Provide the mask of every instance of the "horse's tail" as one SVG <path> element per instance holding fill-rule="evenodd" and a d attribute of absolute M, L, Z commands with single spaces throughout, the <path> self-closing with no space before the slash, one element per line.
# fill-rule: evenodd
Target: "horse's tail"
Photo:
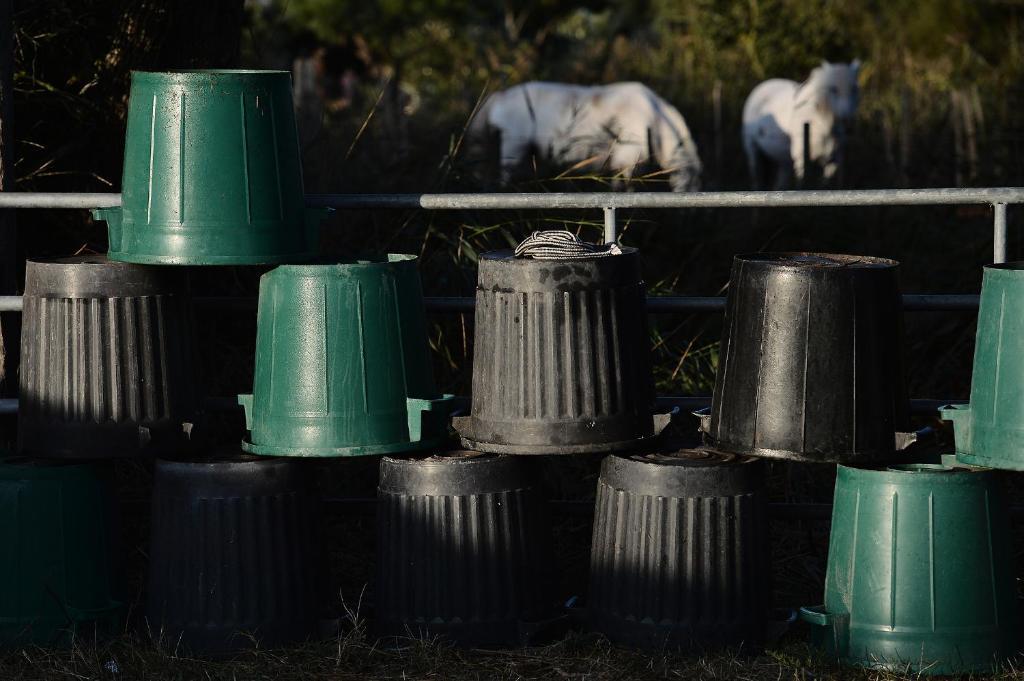
<path fill-rule="evenodd" d="M 656 108 L 660 114 L 657 123 L 657 133 L 654 137 L 653 151 L 655 159 L 662 168 L 672 169 L 671 179 L 674 191 L 699 190 L 700 176 L 703 170 L 697 147 L 689 128 L 679 110 L 664 100 L 657 98 Z"/>
<path fill-rule="evenodd" d="M 489 122 L 491 110 L 501 92 L 496 92 L 488 95 L 473 114 L 466 127 L 464 135 L 462 159 L 471 174 L 481 181 L 488 182 L 493 179 L 490 175 L 497 171 L 491 166 L 498 158 L 498 132 Z"/>
<path fill-rule="evenodd" d="M 466 128 L 465 137 L 467 143 L 472 142 L 479 138 L 487 136 L 490 126 L 488 119 L 490 111 L 494 104 L 497 93 L 490 93 L 483 101 L 473 114 Z"/>

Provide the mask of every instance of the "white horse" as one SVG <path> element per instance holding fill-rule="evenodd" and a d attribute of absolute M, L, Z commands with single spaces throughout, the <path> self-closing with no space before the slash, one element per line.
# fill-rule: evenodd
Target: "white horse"
<path fill-rule="evenodd" d="M 654 165 L 665 173 L 674 192 L 698 191 L 702 165 L 691 133 L 679 111 L 642 84 L 630 82 L 591 87 L 547 82 L 528 82 L 491 94 L 469 126 L 469 143 L 478 147 L 496 134 L 499 138 L 499 160 L 502 183 L 511 182 L 517 168 L 528 161 L 533 153 L 541 161 L 555 164 L 573 172 L 611 172 L 615 177 L 615 187 L 620 188 L 632 178 L 638 167 Z"/>
<path fill-rule="evenodd" d="M 822 175 L 827 181 L 836 173 L 845 141 L 845 128 L 855 114 L 859 97 L 857 81 L 860 62 L 855 60 L 849 64 L 822 62 L 803 83 L 782 79 L 767 80 L 754 88 L 745 102 L 742 119 L 742 139 L 754 188 L 759 188 L 763 169 L 762 161 L 767 160 L 775 166 L 775 189 L 789 188 L 793 180 L 802 181 L 805 175 L 804 124 L 810 124 L 809 137 L 810 146 L 806 157 L 822 167 Z"/>

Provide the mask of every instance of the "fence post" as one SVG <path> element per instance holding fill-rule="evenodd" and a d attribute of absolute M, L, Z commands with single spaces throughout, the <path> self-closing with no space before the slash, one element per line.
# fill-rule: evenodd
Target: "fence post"
<path fill-rule="evenodd" d="M 802 189 L 807 186 L 807 180 L 811 162 L 810 149 L 810 121 L 805 121 L 802 126 L 803 144 L 802 154 L 803 162 L 803 171 L 802 175 L 798 180 L 798 187 Z"/>
<path fill-rule="evenodd" d="M 606 207 L 603 209 L 604 213 L 604 243 L 607 244 L 615 243 L 617 239 L 616 208 L 612 207 Z"/>
<path fill-rule="evenodd" d="M 1007 204 L 1003 203 L 993 203 L 994 212 L 993 235 L 993 263 L 999 263 L 1006 262 L 1007 256 Z"/>

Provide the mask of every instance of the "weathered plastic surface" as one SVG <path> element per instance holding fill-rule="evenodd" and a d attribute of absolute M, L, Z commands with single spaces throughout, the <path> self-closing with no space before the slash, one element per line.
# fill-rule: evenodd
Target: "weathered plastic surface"
<path fill-rule="evenodd" d="M 102 458 L 152 454 L 179 448 L 185 441 L 198 404 L 193 358 L 192 308 L 181 271 L 108 261 L 104 256 L 92 255 L 50 260 L 27 261 L 22 326 L 18 435 L 20 451 L 26 455 L 55 458 Z"/>
<path fill-rule="evenodd" d="M 617 643 L 648 648 L 700 648 L 719 645 L 757 646 L 764 641 L 771 607 L 770 561 L 764 485 L 764 464 L 757 459 L 712 453 L 705 450 L 684 450 L 671 455 L 609 456 L 603 461 L 598 486 L 590 569 L 589 614 L 591 625 Z"/>
<path fill-rule="evenodd" d="M 247 648 L 279 646 L 304 640 L 313 634 L 317 623 L 317 578 L 321 575 L 310 512 L 311 492 L 306 474 L 292 461 L 251 457 L 224 457 L 205 461 L 156 460 L 154 480 L 147 616 L 149 629 L 169 648 L 181 647 L 199 654 L 220 655 Z"/>
<path fill-rule="evenodd" d="M 284 71 L 202 71 L 132 72 L 122 184 L 122 207 L 94 210 L 94 217 L 108 222 L 109 252 L 111 259 L 141 263 L 191 265 L 253 264 L 303 261 L 315 255 L 319 240 L 319 224 L 326 211 L 306 209 L 289 73 Z"/>
<path fill-rule="evenodd" d="M 995 472 L 987 469 L 970 470 L 935 464 L 903 464 L 880 470 L 840 466 L 837 475 L 824 605 L 801 609 L 801 618 L 813 625 L 815 643 L 847 664 L 933 674 L 956 674 L 987 671 L 1019 649 L 1019 621 L 1014 579 L 1016 572 L 1007 519 L 1008 510 Z"/>
<path fill-rule="evenodd" d="M 0 647 L 70 645 L 75 635 L 91 640 L 97 634 L 117 633 L 123 614 L 122 604 L 117 600 L 116 585 L 117 531 L 108 481 L 96 464 L 66 464 L 12 457 L 0 463 L 0 571 Z"/>
<path fill-rule="evenodd" d="M 944 418 L 953 421 L 957 458 L 964 463 L 1019 471 L 1024 470 L 1024 262 L 1013 262 L 985 266 L 978 320 L 970 400 L 970 404 L 945 407 L 942 412 Z"/>
<path fill-rule="evenodd" d="M 654 424 L 653 412 L 654 396 L 644 291 L 638 250 L 624 247 L 621 255 L 593 259 L 543 260 L 516 258 L 511 250 L 486 253 L 480 259 L 476 299 L 472 402 L 471 416 L 454 419 L 464 446 L 472 450 L 512 454 L 568 454 L 637 449 L 649 444 L 664 423 Z"/>
<path fill-rule="evenodd" d="M 284 265 L 261 277 L 253 395 L 240 395 L 251 436 L 241 447 L 252 454 L 268 455 L 336 457 L 393 453 L 440 447 L 447 437 L 452 398 L 438 394 L 432 375 L 420 280 L 415 255 L 390 255 L 381 260 L 329 265 Z"/>
<path fill-rule="evenodd" d="M 375 631 L 380 637 L 443 637 L 459 646 L 512 647 L 520 646 L 531 623 L 552 616 L 548 579 L 551 567 L 550 532 L 544 500 L 539 496 L 527 462 L 520 458 L 465 452 L 451 452 L 441 455 L 415 459 L 383 459 L 380 467 Z"/>
<path fill-rule="evenodd" d="M 766 253 L 735 256 L 732 268 L 718 369 L 709 424 L 705 428 L 705 443 L 721 451 L 801 461 L 859 463 L 890 460 L 913 438 L 907 433 L 909 406 L 904 378 L 902 310 L 898 282 L 898 262 L 862 256 L 803 253 Z"/>

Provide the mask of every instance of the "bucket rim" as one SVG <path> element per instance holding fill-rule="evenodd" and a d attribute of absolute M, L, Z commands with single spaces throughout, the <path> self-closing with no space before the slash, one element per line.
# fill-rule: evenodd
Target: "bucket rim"
<path fill-rule="evenodd" d="M 992 272 L 1006 272 L 1007 276 L 1011 276 L 1011 273 L 1020 273 L 1020 276 L 1024 276 L 1024 260 L 1017 260 L 1015 261 L 996 263 L 990 263 L 985 265 L 984 268 L 985 273 Z"/>
<path fill-rule="evenodd" d="M 158 79 L 185 76 L 237 76 L 290 75 L 291 71 L 271 69 L 170 69 L 161 71 L 139 70 L 131 70 L 132 78 Z"/>
<path fill-rule="evenodd" d="M 773 251 L 765 252 L 739 253 L 734 256 L 733 263 L 755 263 L 796 270 L 817 269 L 881 269 L 898 267 L 900 263 L 896 260 L 878 256 L 806 251 Z"/>
<path fill-rule="evenodd" d="M 416 254 L 389 253 L 378 256 L 372 256 L 356 258 L 349 260 L 326 260 L 321 262 L 301 263 L 283 263 L 266 274 L 278 273 L 294 276 L 302 276 L 317 277 L 332 274 L 344 274 L 363 270 L 384 269 L 400 265 L 404 263 L 416 263 L 419 258 Z"/>

